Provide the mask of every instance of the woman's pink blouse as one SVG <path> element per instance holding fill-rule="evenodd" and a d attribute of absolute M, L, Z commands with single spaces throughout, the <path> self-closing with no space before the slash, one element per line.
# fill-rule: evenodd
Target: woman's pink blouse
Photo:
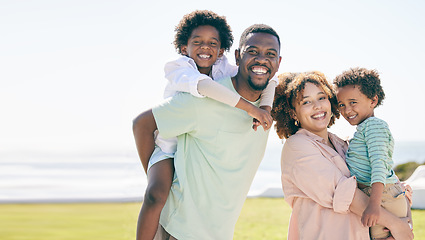
<path fill-rule="evenodd" d="M 337 151 L 326 145 L 324 139 L 304 129 L 300 129 L 297 133 L 293 135 L 286 140 L 282 151 L 281 162 L 283 192 L 285 199 L 292 208 L 292 212 L 289 227 L 288 240 L 297 239 L 351 239 L 355 240 L 364 239 L 369 239 L 368 228 L 362 226 L 360 218 L 349 210 L 357 185 L 355 177 L 351 177 L 345 162 L 345 154 L 348 144 L 330 132 L 329 138 Z"/>

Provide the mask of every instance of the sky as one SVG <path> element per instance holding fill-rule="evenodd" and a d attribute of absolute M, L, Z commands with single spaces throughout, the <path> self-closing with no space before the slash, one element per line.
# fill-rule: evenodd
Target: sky
<path fill-rule="evenodd" d="M 397 141 L 425 141 L 425 128 L 423 122 L 425 118 L 424 101 L 425 78 L 422 70 L 425 65 L 425 2 L 419 0 L 393 1 L 366 1 L 287 1 L 283 0 L 243 1 L 140 1 L 77 0 L 69 1 L 46 0 L 30 1 L 1 0 L 0 8 L 0 151 L 12 152 L 21 151 L 108 151 L 112 149 L 135 150 L 131 121 L 140 113 L 160 103 L 166 82 L 163 69 L 165 63 L 179 57 L 172 44 L 175 27 L 184 15 L 196 9 L 208 9 L 226 17 L 235 38 L 233 46 L 238 45 L 240 35 L 246 27 L 256 23 L 263 23 L 271 26 L 279 33 L 282 43 L 280 73 L 318 70 L 324 73 L 330 82 L 337 75 L 351 67 L 364 67 L 378 70 L 386 96 L 382 106 L 376 109 L 375 115 L 387 121 Z M 342 117 L 330 130 L 344 138 L 350 136 L 354 130 Z M 272 129 L 269 144 L 280 142 Z M 226 56 L 233 62 L 235 46 Z"/>

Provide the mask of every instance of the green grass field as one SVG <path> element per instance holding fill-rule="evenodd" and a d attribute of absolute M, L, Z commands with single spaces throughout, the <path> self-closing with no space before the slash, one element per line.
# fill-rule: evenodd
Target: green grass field
<path fill-rule="evenodd" d="M 87 239 L 94 240 L 100 239 L 121 240 L 135 239 L 135 228 L 141 203 L 77 203 L 73 204 L 0 204 L 0 239 L 5 240 L 81 240 Z M 286 239 L 288 222 L 291 210 L 288 205 L 283 199 L 253 198 L 246 201 L 235 230 L 234 240 L 263 240 Z M 414 229 L 415 239 L 425 239 L 425 210 L 413 210 Z"/>

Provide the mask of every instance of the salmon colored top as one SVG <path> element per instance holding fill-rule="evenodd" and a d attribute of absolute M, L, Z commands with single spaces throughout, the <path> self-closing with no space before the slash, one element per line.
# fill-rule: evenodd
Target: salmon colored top
<path fill-rule="evenodd" d="M 368 228 L 362 226 L 360 217 L 349 210 L 357 186 L 355 177 L 351 177 L 345 161 L 345 154 L 347 150 L 347 143 L 332 133 L 328 134 L 330 139 L 336 150 L 326 145 L 324 139 L 304 129 L 300 129 L 297 133 L 288 138 L 285 142 L 282 152 L 281 163 L 283 192 L 285 199 L 293 209 L 289 225 L 288 240 L 307 239 L 323 239 L 330 240 L 335 239 L 356 240 L 369 239 Z"/>

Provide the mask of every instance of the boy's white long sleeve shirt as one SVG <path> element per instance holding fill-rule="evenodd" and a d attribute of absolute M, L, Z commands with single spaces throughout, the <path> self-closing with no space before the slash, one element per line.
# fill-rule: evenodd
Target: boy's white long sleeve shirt
<path fill-rule="evenodd" d="M 200 73 L 197 68 L 196 64 L 193 59 L 183 56 L 176 60 L 166 63 L 164 68 L 165 76 L 168 81 L 164 91 L 164 98 L 170 97 L 174 95 L 178 92 L 188 92 L 194 96 L 202 98 L 205 97 L 198 93 L 197 85 L 199 81 L 207 78 L 218 79 L 229 76 L 232 77 L 236 75 L 238 68 L 237 66 L 234 66 L 228 63 L 226 56 L 223 56 L 217 60 L 212 69 L 212 76 L 210 77 Z"/>

